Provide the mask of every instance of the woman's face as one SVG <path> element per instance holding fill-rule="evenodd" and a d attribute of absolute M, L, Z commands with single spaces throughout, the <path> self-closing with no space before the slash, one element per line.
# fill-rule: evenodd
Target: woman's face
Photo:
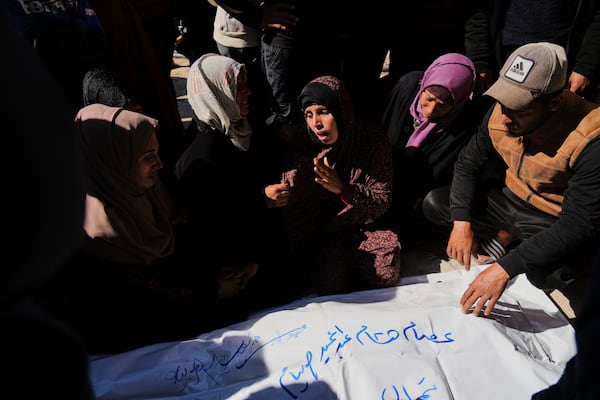
<path fill-rule="evenodd" d="M 240 111 L 241 116 L 244 117 L 248 116 L 250 111 L 249 104 L 249 97 L 251 94 L 251 90 L 246 84 L 246 79 L 243 74 L 239 74 L 237 80 L 237 84 L 236 103 Z"/>
<path fill-rule="evenodd" d="M 453 105 L 444 102 L 427 90 L 427 89 L 422 92 L 420 100 L 421 111 L 426 118 L 434 121 L 443 117 L 449 113 L 453 109 Z"/>
<path fill-rule="evenodd" d="M 307 125 L 311 130 L 323 144 L 330 145 L 334 144 L 338 140 L 339 134 L 337 124 L 333 115 L 325 106 L 316 104 L 318 105 L 311 105 L 305 108 L 304 115 Z"/>
<path fill-rule="evenodd" d="M 158 178 L 158 172 L 164 166 L 158 154 L 158 147 L 159 147 L 156 134 L 153 134 L 147 144 L 141 155 L 135 160 L 131 171 L 132 179 L 137 188 L 142 192 L 154 186 Z"/>

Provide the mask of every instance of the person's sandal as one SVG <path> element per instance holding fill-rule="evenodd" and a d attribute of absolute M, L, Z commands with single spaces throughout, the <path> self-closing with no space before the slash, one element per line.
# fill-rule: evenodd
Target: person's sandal
<path fill-rule="evenodd" d="M 489 262 L 495 262 L 502 257 L 507 254 L 507 249 L 494 238 L 479 243 L 479 249 L 478 254 L 489 257 Z"/>

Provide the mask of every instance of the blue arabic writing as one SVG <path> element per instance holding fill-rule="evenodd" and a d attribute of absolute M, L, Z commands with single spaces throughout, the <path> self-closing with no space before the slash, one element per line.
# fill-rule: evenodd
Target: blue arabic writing
<path fill-rule="evenodd" d="M 296 399 L 306 392 L 311 382 L 319 381 L 318 364 L 327 365 L 333 360 L 343 361 L 342 351 L 344 347 L 353 342 L 363 346 L 368 344 L 383 345 L 388 345 L 402 338 L 407 341 L 414 340 L 420 341 L 426 340 L 432 343 L 441 344 L 455 342 L 451 332 L 444 333 L 441 337 L 434 333 L 428 334 L 420 333 L 415 322 L 411 321 L 402 329 L 373 330 L 364 324 L 353 334 L 346 333 L 337 323 L 332 329 L 327 331 L 327 341 L 320 347 L 318 360 L 313 358 L 313 352 L 309 350 L 305 352 L 305 359 L 300 366 L 294 369 L 287 366 L 283 366 L 279 379 L 280 386 L 292 399 Z M 259 336 L 250 336 L 240 341 L 233 351 L 209 354 L 206 361 L 195 357 L 187 364 L 178 364 L 175 369 L 168 371 L 166 380 L 179 387 L 182 392 L 190 385 L 199 385 L 216 386 L 220 385 L 219 376 L 244 368 L 250 360 L 267 346 L 279 344 L 297 338 L 309 328 L 304 324 L 296 328 L 265 341 Z M 401 384 L 400 389 L 393 384 L 390 389 L 383 389 L 382 394 L 382 400 L 413 400 L 430 398 L 428 392 L 437 389 L 435 385 L 425 390 L 417 397 L 411 396 L 405 386 Z M 424 377 L 418 384 L 422 384 Z"/>
<path fill-rule="evenodd" d="M 451 331 L 444 333 L 442 340 L 435 332 L 429 335 L 421 334 L 417 331 L 417 326 L 414 321 L 410 321 L 410 323 L 400 331 L 395 329 L 389 329 L 385 331 L 370 331 L 366 325 L 361 325 L 360 329 L 356 332 L 354 338 L 356 342 L 363 346 L 369 343 L 380 345 L 387 345 L 403 337 L 406 341 L 410 341 L 413 337 L 418 341 L 427 340 L 433 343 L 440 344 L 454 342 Z M 296 399 L 304 393 L 308 388 L 310 378 L 318 381 L 318 375 L 315 371 L 312 361 L 312 354 L 309 350 L 307 353 L 307 363 L 301 365 L 299 370 L 296 372 L 291 371 L 287 366 L 283 368 L 279 380 L 280 386 L 292 399 Z M 331 356 L 334 355 L 338 361 L 343 359 L 340 353 L 341 349 L 353 340 L 351 336 L 344 331 L 340 326 L 334 324 L 334 329 L 327 331 L 327 342 L 320 347 L 320 351 L 319 362 L 326 365 L 332 361 Z M 432 388 L 425 390 L 419 397 L 411 397 L 403 385 L 402 387 L 405 398 L 401 398 L 397 386 L 391 386 L 396 396 L 397 400 L 408 400 L 425 399 L 429 398 L 428 391 L 436 389 L 435 384 Z M 301 381 L 304 383 L 299 391 L 293 392 L 288 382 L 297 383 Z M 307 369 L 311 371 L 312 375 L 305 375 Z M 385 399 L 386 389 L 382 394 L 382 399 Z M 419 383 L 423 383 L 424 377 Z"/>
<path fill-rule="evenodd" d="M 189 365 L 179 365 L 173 370 L 167 372 L 166 380 L 180 386 L 181 391 L 185 390 L 187 386 L 204 382 L 201 376 L 205 376 L 212 382 L 217 383 L 216 376 L 229 372 L 232 364 L 237 369 L 243 368 L 250 359 L 267 346 L 276 343 L 281 342 L 285 339 L 289 340 L 298 338 L 307 329 L 307 325 L 305 323 L 299 327 L 277 336 L 263 343 L 260 342 L 261 336 L 255 336 L 246 340 L 242 340 L 234 352 L 219 354 L 211 354 L 209 362 L 205 363 L 196 358 L 193 359 Z"/>
<path fill-rule="evenodd" d="M 387 387 L 382 391 L 381 400 L 423 400 L 428 399 L 432 396 L 428 393 L 437 389 L 437 387 L 434 383 L 434 385 L 426 389 L 419 395 L 414 397 L 410 395 L 408 390 L 405 385 L 401 386 L 402 390 L 401 393 L 398 389 L 396 385 L 392 385 L 392 389 L 389 397 Z M 419 386 L 423 384 L 425 380 L 425 377 L 422 377 L 417 384 Z M 421 389 L 412 391 L 420 391 Z M 403 394 L 406 397 L 402 397 Z"/>

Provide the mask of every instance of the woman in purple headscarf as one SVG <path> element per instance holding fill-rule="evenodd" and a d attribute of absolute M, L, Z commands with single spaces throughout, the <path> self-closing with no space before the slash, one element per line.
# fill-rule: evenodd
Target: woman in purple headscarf
<path fill-rule="evenodd" d="M 474 65 L 468 57 L 458 53 L 448 53 L 439 57 L 424 71 L 413 71 L 402 76 L 392 90 L 382 123 L 387 130 L 389 139 L 394 149 L 394 180 L 393 203 L 386 217 L 398 225 L 403 236 L 408 236 L 419 226 L 420 216 L 420 200 L 429 190 L 449 183 L 452 177 L 453 165 L 461 149 L 465 145 L 483 114 L 485 104 L 476 104 L 470 99 L 477 77 Z"/>

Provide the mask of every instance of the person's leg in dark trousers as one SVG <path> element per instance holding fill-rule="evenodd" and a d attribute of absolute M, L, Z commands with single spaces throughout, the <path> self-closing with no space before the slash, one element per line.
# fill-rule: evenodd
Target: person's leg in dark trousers
<path fill-rule="evenodd" d="M 295 49 L 275 46 L 262 39 L 261 48 L 261 58 L 263 71 L 267 82 L 271 90 L 272 98 L 272 108 L 266 122 L 268 126 L 276 126 L 282 123 L 299 121 L 299 110 L 296 110 L 296 95 L 300 93 L 300 88 L 295 80 L 295 73 L 293 63 Z"/>
<path fill-rule="evenodd" d="M 526 240 L 542 230 L 547 228 L 556 221 L 556 217 L 542 212 L 536 209 L 516 196 L 506 188 L 494 189 L 490 190 L 477 200 L 474 210 L 472 225 L 475 234 L 478 240 L 483 240 L 491 238 L 500 230 L 508 232 L 521 241 Z M 544 270 L 537 273 L 533 271 L 527 274 L 529 280 L 537 287 L 543 289 L 562 289 L 572 282 L 576 276 L 584 277 L 588 268 L 576 268 L 574 267 L 587 262 L 589 252 L 574 250 L 573 255 L 570 259 L 569 264 L 561 266 L 549 275 Z M 449 187 L 447 186 L 429 192 L 423 202 L 423 213 L 432 223 L 450 228 L 452 227 L 449 205 Z M 581 270 L 575 274 L 575 269 Z"/>
<path fill-rule="evenodd" d="M 483 196 L 477 199 L 474 209 L 472 225 L 475 233 L 480 239 L 493 237 L 499 230 L 507 231 L 519 240 L 525 240 L 540 231 L 550 226 L 557 218 L 540 211 L 518 198 L 507 189 L 491 189 Z M 423 202 L 423 213 L 432 223 L 450 228 L 453 226 L 450 219 L 449 196 L 449 186 L 434 189 L 428 193 Z"/>

